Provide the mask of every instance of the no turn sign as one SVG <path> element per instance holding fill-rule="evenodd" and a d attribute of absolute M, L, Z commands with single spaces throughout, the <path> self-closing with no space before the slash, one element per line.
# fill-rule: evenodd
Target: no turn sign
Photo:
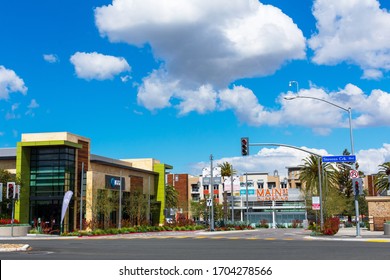
<path fill-rule="evenodd" d="M 351 179 L 355 178 L 359 178 L 359 174 L 357 170 L 350 170 L 350 177 Z"/>

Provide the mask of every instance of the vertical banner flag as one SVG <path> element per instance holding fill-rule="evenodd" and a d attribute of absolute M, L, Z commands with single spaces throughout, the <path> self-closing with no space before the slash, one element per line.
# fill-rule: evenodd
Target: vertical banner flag
<path fill-rule="evenodd" d="M 61 217 L 61 221 L 60 224 L 62 224 L 64 217 L 70 201 L 72 197 L 73 193 L 72 191 L 67 191 L 64 196 L 62 207 Z"/>
<path fill-rule="evenodd" d="M 319 196 L 316 196 L 312 197 L 312 210 L 320 210 L 320 198 Z"/>

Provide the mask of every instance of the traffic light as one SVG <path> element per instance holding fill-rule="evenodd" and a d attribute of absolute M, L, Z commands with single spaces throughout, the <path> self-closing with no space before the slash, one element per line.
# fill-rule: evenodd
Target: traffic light
<path fill-rule="evenodd" d="M 249 154 L 249 138 L 247 137 L 242 137 L 241 140 L 241 152 L 242 156 L 248 156 Z"/>
<path fill-rule="evenodd" d="M 353 192 L 355 196 L 358 196 L 363 194 L 363 182 L 362 178 L 353 178 L 352 180 L 352 184 Z"/>
<path fill-rule="evenodd" d="M 15 200 L 19 200 L 20 190 L 20 185 L 16 185 L 15 189 L 14 190 L 14 198 Z"/>
<path fill-rule="evenodd" d="M 14 199 L 15 197 L 15 182 L 7 182 L 7 187 L 6 198 L 9 199 Z"/>

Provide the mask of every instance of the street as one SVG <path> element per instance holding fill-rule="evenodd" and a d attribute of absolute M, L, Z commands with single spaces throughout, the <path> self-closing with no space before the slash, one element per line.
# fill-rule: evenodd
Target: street
<path fill-rule="evenodd" d="M 267 230 L 265 231 L 249 231 L 226 233 L 160 233 L 118 236 L 112 236 L 101 238 L 92 237 L 72 238 L 15 240 L 9 241 L 2 240 L 1 243 L 27 243 L 31 246 L 28 251 L 10 252 L 0 252 L 0 259 L 5 260 L 353 260 L 390 260 L 390 243 L 372 240 L 350 241 L 312 239 L 298 230 Z"/>

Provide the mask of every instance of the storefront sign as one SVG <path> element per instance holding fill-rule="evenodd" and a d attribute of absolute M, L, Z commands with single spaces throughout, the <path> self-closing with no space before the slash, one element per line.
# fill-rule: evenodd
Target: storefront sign
<path fill-rule="evenodd" d="M 105 187 L 108 189 L 119 190 L 122 185 L 122 190 L 126 189 L 125 188 L 125 181 L 123 177 L 122 178 L 114 176 L 106 175 L 105 178 L 106 183 Z"/>
<path fill-rule="evenodd" d="M 253 189 L 248 189 L 248 195 L 252 195 L 251 196 L 255 195 L 255 190 Z M 240 190 L 240 195 L 242 196 L 246 195 L 246 190 Z"/>
<path fill-rule="evenodd" d="M 257 200 L 260 201 L 274 201 L 272 200 L 279 201 L 287 201 L 288 199 L 288 189 L 280 189 L 274 188 L 272 189 L 257 189 Z"/>

